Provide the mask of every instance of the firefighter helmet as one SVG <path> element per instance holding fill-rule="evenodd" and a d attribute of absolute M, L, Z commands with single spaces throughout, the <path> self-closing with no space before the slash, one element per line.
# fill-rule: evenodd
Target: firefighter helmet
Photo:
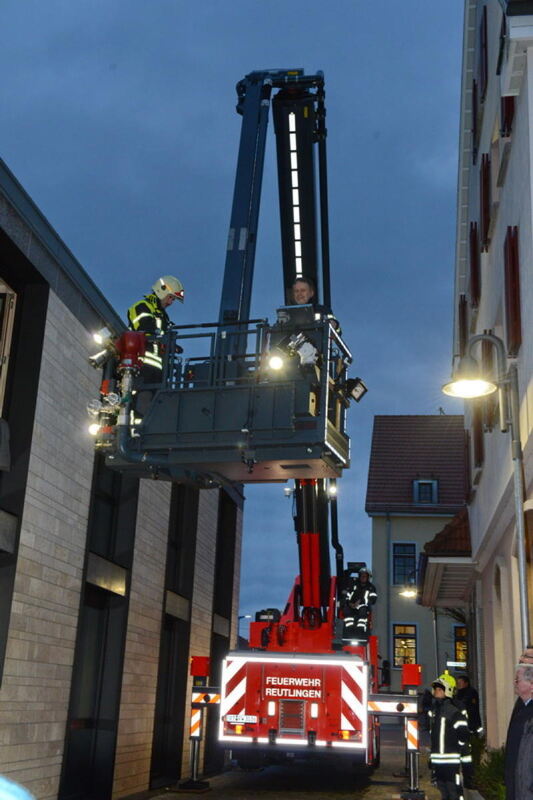
<path fill-rule="evenodd" d="M 358 574 L 359 576 L 363 573 L 364 573 L 368 576 L 369 580 L 372 576 L 372 574 L 370 570 L 366 567 L 362 567 L 358 570 Z"/>
<path fill-rule="evenodd" d="M 157 297 L 161 300 L 163 300 L 170 295 L 178 299 L 180 302 L 184 302 L 184 289 L 182 283 L 175 276 L 167 275 L 157 279 L 157 280 L 152 287 Z"/>
<path fill-rule="evenodd" d="M 445 696 L 449 698 L 453 698 L 455 692 L 456 684 L 455 678 L 447 673 L 442 673 L 432 684 L 432 688 L 438 687 L 442 688 L 445 692 Z"/>

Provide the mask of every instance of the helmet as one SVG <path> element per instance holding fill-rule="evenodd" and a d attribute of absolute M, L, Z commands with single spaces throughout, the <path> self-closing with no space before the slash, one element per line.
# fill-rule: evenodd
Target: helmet
<path fill-rule="evenodd" d="M 432 683 L 432 687 L 440 686 L 444 691 L 446 697 L 451 698 L 454 696 L 456 684 L 455 678 L 447 673 L 443 673 Z"/>
<path fill-rule="evenodd" d="M 167 296 L 171 295 L 176 298 L 182 303 L 184 300 L 184 289 L 182 283 L 175 276 L 167 275 L 157 279 L 157 280 L 152 287 L 157 297 L 161 300 L 165 299 Z"/>
<path fill-rule="evenodd" d="M 366 567 L 362 567 L 358 570 L 358 574 L 359 576 L 364 573 L 370 578 L 372 575 L 371 571 L 367 568 Z"/>

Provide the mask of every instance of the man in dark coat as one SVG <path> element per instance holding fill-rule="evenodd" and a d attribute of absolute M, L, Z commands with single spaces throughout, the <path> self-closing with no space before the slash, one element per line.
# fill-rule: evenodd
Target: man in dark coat
<path fill-rule="evenodd" d="M 505 774 L 506 800 L 524 800 L 523 787 L 517 784 L 517 776 L 521 784 L 523 779 L 518 756 L 521 746 L 524 747 L 523 741 L 526 725 L 528 733 L 533 719 L 533 665 L 518 664 L 514 681 L 515 692 L 518 696 L 509 722 L 505 750 Z"/>
<path fill-rule="evenodd" d="M 479 703 L 479 695 L 477 691 L 471 684 L 468 675 L 459 675 L 457 678 L 457 686 L 456 699 L 463 704 L 467 712 L 470 732 L 474 735 L 481 736 L 483 731 L 480 714 Z"/>

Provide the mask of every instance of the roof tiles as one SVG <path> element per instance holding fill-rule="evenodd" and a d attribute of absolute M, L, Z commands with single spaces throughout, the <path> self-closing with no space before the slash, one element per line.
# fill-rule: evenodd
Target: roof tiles
<path fill-rule="evenodd" d="M 456 513 L 465 503 L 465 488 L 466 484 L 464 419 L 462 415 L 379 415 L 374 418 L 374 424 L 369 469 L 366 502 L 366 509 L 369 514 L 380 512 L 399 512 L 419 514 L 438 513 Z M 413 504 L 413 480 L 438 480 L 438 498 L 435 504 Z"/>

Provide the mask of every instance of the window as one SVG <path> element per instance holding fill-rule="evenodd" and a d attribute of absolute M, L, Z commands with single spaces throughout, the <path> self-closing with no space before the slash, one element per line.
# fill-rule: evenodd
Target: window
<path fill-rule="evenodd" d="M 416 504 L 434 504 L 438 503 L 438 481 L 434 479 L 418 479 L 413 481 L 413 502 Z"/>
<path fill-rule="evenodd" d="M 396 585 L 404 585 L 410 582 L 414 584 L 416 569 L 416 545 L 413 543 L 405 543 L 395 542 L 393 545 L 393 583 Z"/>
<path fill-rule="evenodd" d="M 466 627 L 461 625 L 454 625 L 454 660 L 460 662 L 468 663 L 468 656 L 467 633 Z"/>
<path fill-rule="evenodd" d="M 512 357 L 516 356 L 520 348 L 522 340 L 521 329 L 520 287 L 519 272 L 520 274 L 518 243 L 518 226 L 508 226 L 504 246 L 505 294 L 505 320 L 508 355 Z"/>
<path fill-rule="evenodd" d="M 417 638 L 416 625 L 412 624 L 393 624 L 393 666 L 398 668 L 405 664 L 417 664 Z"/>

